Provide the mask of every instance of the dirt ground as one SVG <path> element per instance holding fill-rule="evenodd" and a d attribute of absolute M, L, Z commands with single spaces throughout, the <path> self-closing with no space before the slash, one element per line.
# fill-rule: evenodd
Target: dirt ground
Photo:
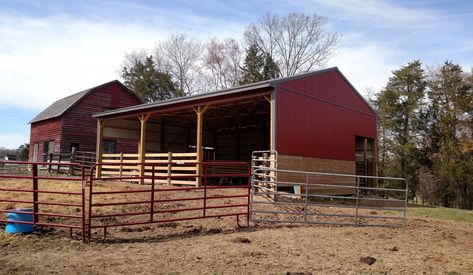
<path fill-rule="evenodd" d="M 299 273 L 314 274 L 473 274 L 473 223 L 467 223 L 414 217 L 410 217 L 406 226 L 397 228 L 340 226 L 272 224 L 253 224 L 248 228 L 238 228 L 234 217 L 214 219 L 163 223 L 150 225 L 118 227 L 110 231 L 106 241 L 101 241 L 102 234 L 100 230 L 93 231 L 92 242 L 87 245 L 78 240 L 71 240 L 67 231 L 56 229 L 36 229 L 33 234 L 21 235 L 10 235 L 0 232 L 0 274 L 203 274 L 295 274 Z M 363 257 L 372 257 L 377 260 L 370 265 L 359 260 Z M 106 211 L 123 211 L 122 207 L 111 207 Z M 71 185 L 60 188 L 76 188 Z M 79 231 L 73 237 L 78 238 Z M 104 201 L 112 199 L 106 197 Z"/>

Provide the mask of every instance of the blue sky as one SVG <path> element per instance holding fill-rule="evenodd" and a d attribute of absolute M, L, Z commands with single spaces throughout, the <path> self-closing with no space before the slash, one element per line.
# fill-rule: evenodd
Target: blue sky
<path fill-rule="evenodd" d="M 437 65 L 448 59 L 461 65 L 470 72 L 473 62 L 473 1 L 382 1 L 362 0 L 236 1 L 169 1 L 66 1 L 0 0 L 0 147 L 15 148 L 29 140 L 29 120 L 54 101 L 79 91 L 118 78 L 117 71 L 125 53 L 141 49 L 153 50 L 157 40 L 164 40 L 170 33 L 183 32 L 202 40 L 212 37 L 241 37 L 246 25 L 254 21 L 267 12 L 283 15 L 289 12 L 317 13 L 328 18 L 328 28 L 343 35 L 336 56 L 329 61 L 328 66 L 338 66 L 347 77 L 362 94 L 381 89 L 388 79 L 391 71 L 412 60 L 419 59 L 426 65 Z"/>

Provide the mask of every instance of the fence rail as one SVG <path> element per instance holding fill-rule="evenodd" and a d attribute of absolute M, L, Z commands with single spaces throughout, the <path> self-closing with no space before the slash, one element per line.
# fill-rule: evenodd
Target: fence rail
<path fill-rule="evenodd" d="M 197 163 L 197 157 L 196 153 L 176 153 L 171 152 L 167 153 L 146 153 L 144 162 L 140 161 L 139 154 L 103 154 L 102 163 L 99 167 L 100 174 L 105 176 L 132 177 L 142 177 L 141 171 L 144 170 L 143 174 L 147 176 L 151 175 L 154 169 L 155 176 L 161 177 L 165 176 L 168 178 L 164 179 L 160 178 L 156 183 L 165 183 L 170 184 L 169 177 L 167 176 L 182 176 L 179 180 L 175 180 L 174 183 L 192 185 L 196 185 Z M 143 178 L 144 180 L 149 182 L 150 178 Z"/>
<path fill-rule="evenodd" d="M 85 236 L 85 170 L 80 164 L 72 163 L 63 163 L 60 165 L 71 167 L 76 167 L 81 171 L 80 175 L 73 177 L 42 175 L 39 172 L 39 166 L 50 165 L 52 162 L 0 162 L 2 166 L 14 165 L 24 167 L 22 174 L 0 173 L 0 222 L 11 222 L 5 217 L 7 213 L 26 214 L 32 215 L 32 221 L 16 221 L 13 223 L 22 224 L 30 224 L 35 226 L 68 228 L 72 237 L 72 230 L 75 229 L 81 230 L 83 239 Z M 68 188 L 60 185 L 61 183 L 74 181 L 79 184 L 67 184 Z M 76 209 L 73 211 L 63 211 L 72 208 Z M 26 212 L 24 208 L 28 209 Z"/>
<path fill-rule="evenodd" d="M 265 168 L 255 170 L 252 176 L 251 215 L 251 221 L 258 222 L 279 222 L 347 225 L 380 226 L 400 226 L 399 221 L 406 221 L 407 215 L 407 205 L 408 185 L 406 180 L 401 178 L 365 176 L 342 174 L 311 172 Z M 289 180 L 282 182 L 276 182 L 276 188 L 266 188 L 266 182 L 257 177 L 258 174 L 267 174 L 271 171 L 283 176 Z M 361 186 L 359 182 L 364 179 L 376 180 L 381 186 L 373 187 Z M 346 179 L 354 179 L 355 185 L 346 184 Z M 331 195 L 335 188 L 337 194 L 344 193 L 347 195 Z M 341 184 L 337 184 L 338 180 Z"/>
<path fill-rule="evenodd" d="M 143 176 L 125 175 L 118 176 L 114 175 L 97 177 L 94 173 L 95 168 L 99 166 L 122 165 L 122 163 L 98 163 L 91 169 L 89 190 L 88 219 L 89 230 L 87 240 L 91 238 L 91 229 L 103 229 L 105 239 L 107 233 L 107 229 L 113 227 L 203 219 L 235 216 L 239 225 L 239 218 L 245 215 L 248 225 L 249 221 L 250 177 L 250 165 L 245 162 L 192 162 L 202 166 L 208 173 L 192 176 L 202 178 L 202 187 L 179 187 L 167 188 L 163 186 L 157 187 L 157 182 L 165 182 L 180 183 L 188 175 L 159 175 L 158 170 L 163 164 L 177 166 L 185 163 L 171 162 L 167 163 L 157 162 L 145 162 L 143 163 L 130 163 L 130 165 L 147 165 L 150 173 Z M 134 189 L 119 187 L 113 184 L 113 180 L 123 181 L 149 179 L 150 185 L 135 185 Z M 241 166 L 241 173 L 210 173 L 211 168 L 230 166 Z M 220 186 L 216 185 L 220 177 L 245 179 L 241 184 Z M 107 182 L 116 187 L 114 190 L 99 190 Z M 182 204 L 192 202 L 193 204 L 187 206 Z M 100 181 L 100 186 L 95 185 Z M 123 208 L 131 208 L 127 210 Z"/>

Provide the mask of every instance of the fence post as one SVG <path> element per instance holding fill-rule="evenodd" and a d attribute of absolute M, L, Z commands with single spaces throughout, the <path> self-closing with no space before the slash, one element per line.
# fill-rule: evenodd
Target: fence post
<path fill-rule="evenodd" d="M 356 208 L 355 219 L 355 223 L 358 227 L 359 223 L 359 216 L 358 218 L 359 212 L 359 182 L 360 184 L 358 175 L 356 178 Z"/>
<path fill-rule="evenodd" d="M 51 171 L 51 165 L 53 157 L 53 154 L 51 153 L 48 154 L 49 159 L 49 163 L 50 163 L 48 166 L 48 173 L 52 172 Z"/>
<path fill-rule="evenodd" d="M 33 224 L 37 223 L 38 221 L 38 217 L 37 212 L 39 211 L 38 198 L 38 191 L 37 193 L 38 187 L 38 168 L 37 163 L 33 163 L 33 169 L 32 173 L 33 177 Z"/>
<path fill-rule="evenodd" d="M 60 151 L 58 157 L 58 161 L 56 173 L 58 176 L 60 168 L 60 163 L 62 159 L 62 155 Z"/>
<path fill-rule="evenodd" d="M 205 181 L 203 182 L 204 188 L 204 196 L 203 213 L 203 217 L 206 217 L 206 211 L 207 203 L 206 205 L 207 199 L 207 182 Z M 201 177 L 203 175 L 201 174 L 197 176 Z M 206 166 L 204 164 L 204 170 Z M 201 179 L 200 177 L 199 179 Z"/>
<path fill-rule="evenodd" d="M 307 222 L 307 215 L 308 199 L 308 173 L 306 173 L 305 176 L 305 197 L 304 214 L 304 221 Z"/>
<path fill-rule="evenodd" d="M 151 186 L 151 190 L 150 215 L 150 222 L 153 222 L 154 210 L 154 202 L 155 178 L 155 164 L 152 164 L 152 171 Z"/>
<path fill-rule="evenodd" d="M 408 182 L 405 178 L 404 183 L 405 181 L 405 195 L 404 216 L 404 223 L 408 222 L 407 221 L 407 215 L 408 199 L 408 193 L 409 191 L 408 186 Z"/>
<path fill-rule="evenodd" d="M 75 163 L 76 159 L 76 147 L 72 147 L 71 151 L 70 162 L 71 163 Z M 69 167 L 69 172 L 70 176 L 73 176 L 74 174 L 74 167 L 75 166 L 71 165 Z"/>
<path fill-rule="evenodd" d="M 171 164 L 173 159 L 172 154 L 172 152 L 168 152 L 168 165 L 167 169 L 168 169 L 167 173 L 168 175 L 167 180 L 167 184 L 170 185 L 171 185 L 171 180 L 172 168 L 172 164 Z"/>
<path fill-rule="evenodd" d="M 119 177 L 122 178 L 123 164 L 123 152 L 120 152 L 119 161 L 120 159 L 119 173 Z"/>

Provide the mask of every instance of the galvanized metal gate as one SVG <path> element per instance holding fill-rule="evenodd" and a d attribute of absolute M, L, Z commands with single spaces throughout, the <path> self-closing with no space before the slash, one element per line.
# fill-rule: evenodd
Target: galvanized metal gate
<path fill-rule="evenodd" d="M 318 224 L 376 226 L 399 226 L 405 223 L 407 216 L 408 183 L 404 178 L 380 177 L 314 172 L 275 169 L 268 167 L 260 167 L 253 170 L 251 185 L 251 222 L 276 222 Z M 275 181 L 270 181 L 260 175 L 274 175 Z"/>

